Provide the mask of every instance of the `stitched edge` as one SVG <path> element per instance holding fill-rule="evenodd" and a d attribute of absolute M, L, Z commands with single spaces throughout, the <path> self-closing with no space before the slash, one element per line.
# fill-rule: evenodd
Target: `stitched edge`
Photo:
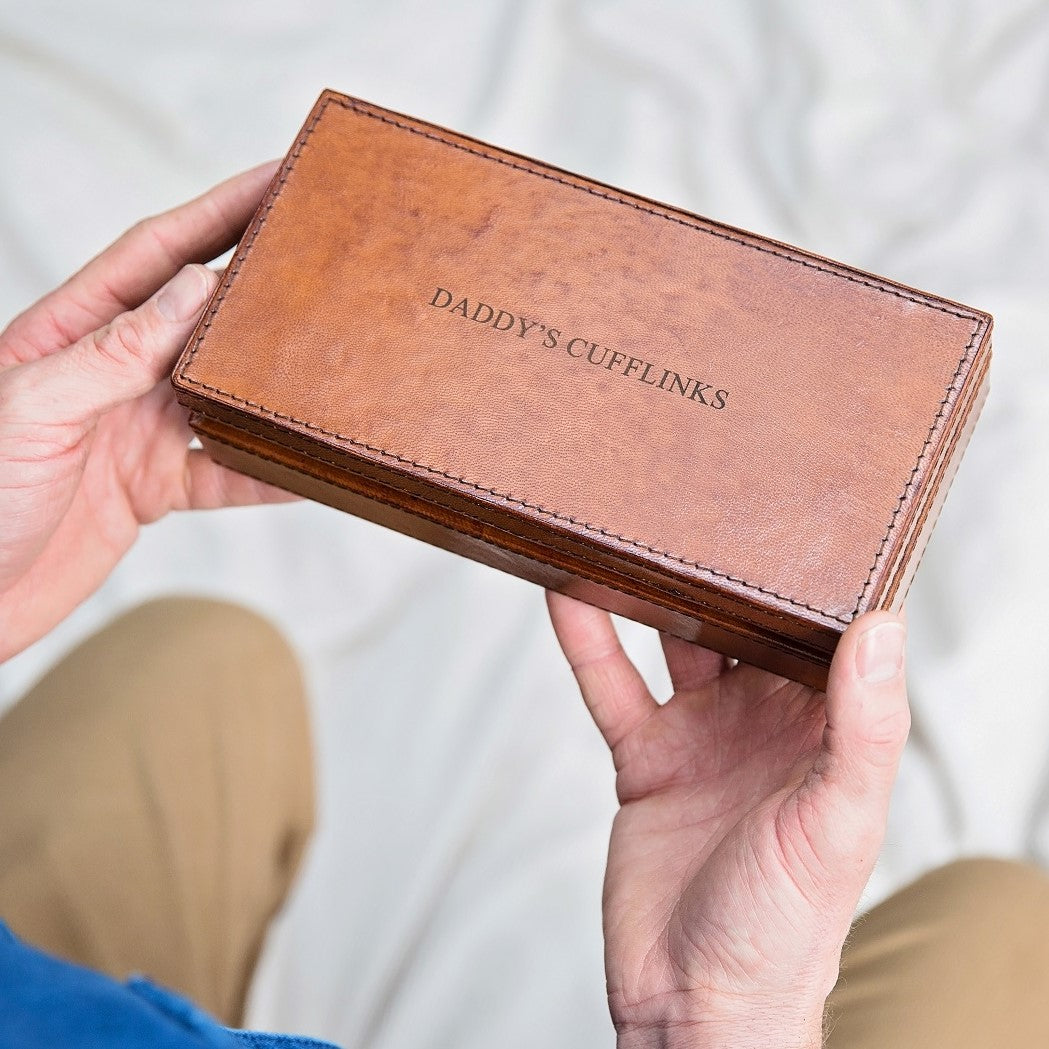
<path fill-rule="evenodd" d="M 938 424 L 945 412 L 961 372 L 980 330 L 979 323 L 971 335 L 959 364 L 948 386 L 947 391 L 939 406 L 928 435 L 923 445 L 916 463 L 908 479 L 893 511 L 885 534 L 879 546 L 873 562 L 852 614 L 855 617 L 873 583 L 875 571 L 878 566 L 895 524 L 897 517 L 905 504 L 918 475 L 923 461 L 926 457 Z"/>
<path fill-rule="evenodd" d="M 550 509 L 427 464 L 323 428 L 294 416 L 277 412 L 251 400 L 235 397 L 240 403 L 264 413 L 274 419 L 299 425 L 325 436 L 337 439 L 375 454 L 452 481 L 467 488 L 493 496 L 502 501 L 573 525 L 655 555 L 702 571 L 720 579 L 739 584 L 753 591 L 771 596 L 844 623 L 849 622 L 848 618 L 832 615 L 820 609 L 681 556 L 668 552 L 635 539 L 617 534 L 608 529 Z M 232 397 L 227 391 L 195 380 L 187 380 L 199 388 Z M 336 464 L 307 452 L 300 453 L 332 466 Z"/>
<path fill-rule="evenodd" d="M 940 483 L 941 487 L 952 482 L 957 472 L 961 459 L 969 445 L 976 427 L 971 427 L 961 444 L 954 454 L 955 461 L 944 475 Z M 919 531 L 923 528 L 927 528 L 930 534 L 935 527 L 942 513 L 946 500 L 941 500 L 940 504 L 931 520 L 919 521 L 917 527 Z M 911 581 L 916 576 L 928 550 L 928 543 L 923 548 L 911 574 Z M 906 598 L 906 590 L 903 597 Z"/>
<path fill-rule="evenodd" d="M 983 320 L 897 289 L 716 229 L 605 190 L 480 149 L 360 106 L 352 99 L 327 95 L 311 120 L 304 126 L 246 240 L 235 256 L 179 370 L 179 379 L 187 384 L 222 395 L 277 419 L 287 421 L 487 494 L 681 564 L 845 624 L 856 617 L 873 582 L 873 578 L 898 517 L 907 501 L 970 352 L 984 327 Z M 650 545 L 498 491 L 440 469 L 297 418 L 187 376 L 187 372 L 219 308 L 277 200 L 298 159 L 330 104 L 521 172 L 562 184 L 568 187 L 743 246 L 962 319 L 974 320 L 974 327 L 943 398 L 940 403 L 915 464 L 894 509 L 861 592 L 851 613 L 837 615 L 799 600 Z"/>
<path fill-rule="evenodd" d="M 792 637 L 793 645 L 785 644 L 774 635 L 743 634 L 722 620 L 719 627 L 742 638 L 749 638 L 798 658 L 826 658 L 826 662 L 818 664 L 824 667 L 829 665 L 830 655 L 811 645 L 807 646 L 803 640 Z M 207 439 L 254 458 L 263 460 L 295 473 L 294 467 L 270 454 L 254 449 L 250 450 L 208 432 Z M 587 580 L 595 585 L 615 591 L 635 600 L 645 601 L 649 600 L 620 585 L 586 575 Z M 409 515 L 422 516 L 391 500 L 378 495 L 361 496 Z M 487 530 L 508 531 L 506 528 L 464 513 L 466 519 L 482 526 Z M 309 452 L 295 452 L 323 464 L 338 468 L 339 464 Z M 503 549 L 499 544 L 480 536 L 469 536 L 475 541 L 497 549 Z M 222 419 L 222 425 L 256 437 L 260 435 Z M 711 612 L 724 616 L 726 610 L 714 608 L 699 599 L 694 602 Z M 772 619 L 789 621 L 790 617 L 784 613 L 771 611 L 763 613 Z M 538 564 L 544 563 L 530 554 L 516 552 L 516 555 Z M 582 563 L 592 569 L 602 567 L 587 559 L 579 558 Z M 306 474 L 311 478 L 327 484 L 332 484 L 322 478 Z M 660 594 L 668 594 L 666 590 L 656 587 Z M 439 508 L 439 504 L 426 504 Z M 688 613 L 675 612 L 681 616 Z"/>
<path fill-rule="evenodd" d="M 453 509 L 438 502 L 422 499 L 427 506 L 455 514 L 488 530 L 494 529 L 501 532 L 511 532 L 507 527 L 462 511 Z M 272 456 L 254 449 L 247 449 L 208 432 L 206 435 L 208 439 L 242 452 L 247 455 L 265 460 L 286 469 L 293 470 L 291 465 Z M 303 457 L 333 468 L 340 469 L 341 465 L 337 460 L 338 451 L 332 448 L 332 459 L 315 452 L 297 449 L 292 454 Z M 670 589 L 650 584 L 661 593 L 669 596 L 683 598 L 719 614 L 724 614 L 724 610 L 720 609 L 692 596 L 683 594 Z M 226 419 L 220 419 L 218 424 L 257 439 L 267 440 L 266 436 L 258 433 L 244 426 L 233 423 Z M 564 518 L 559 515 L 536 504 L 532 504 L 510 497 L 501 497 L 506 501 L 533 510 L 542 515 Z M 365 497 L 384 504 L 408 514 L 414 514 L 417 512 L 375 495 L 370 495 Z M 766 610 L 763 614 L 773 620 L 791 621 L 789 614 L 777 611 Z M 615 585 L 596 579 L 591 579 L 599 585 L 606 586 L 632 597 L 639 596 Z M 580 562 L 598 570 L 608 570 L 601 565 L 580 555 L 572 555 Z M 701 569 L 706 573 L 715 571 L 695 562 L 684 561 L 690 566 Z M 537 545 L 551 549 L 556 549 L 538 540 L 530 540 Z M 474 538 L 489 545 L 498 545 L 478 536 Z M 584 525 L 584 523 L 568 518 L 578 525 L 594 530 L 591 526 Z M 607 537 L 618 539 L 622 538 L 609 533 Z M 651 552 L 662 553 L 652 548 L 645 548 Z M 461 480 L 450 475 L 441 474 L 455 480 Z M 486 492 L 491 490 L 470 485 Z M 662 556 L 673 558 L 673 555 L 662 554 Z M 630 540 L 622 540 L 638 546 Z M 379 449 L 368 449 L 375 451 Z"/>

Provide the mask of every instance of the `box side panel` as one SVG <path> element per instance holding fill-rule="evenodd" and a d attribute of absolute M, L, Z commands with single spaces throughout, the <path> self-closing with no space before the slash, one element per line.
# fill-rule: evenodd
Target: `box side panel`
<path fill-rule="evenodd" d="M 902 607 L 952 483 L 973 432 L 989 390 L 989 380 L 986 367 L 954 431 L 950 445 L 938 462 L 936 472 L 929 486 L 929 494 L 907 537 L 907 542 L 881 592 L 873 596 L 876 602 L 870 606 L 899 611 Z"/>
<path fill-rule="evenodd" d="M 528 539 L 475 518 L 465 518 L 444 507 L 412 497 L 400 486 L 395 488 L 330 467 L 332 478 L 324 478 L 324 466 L 316 461 L 289 465 L 295 458 L 288 450 L 194 415 L 192 422 L 209 454 L 224 465 L 533 582 L 572 595 L 606 609 L 814 687 L 823 688 L 837 635 L 832 633 L 818 638 L 830 651 L 804 647 L 786 637 L 773 637 L 757 628 L 754 621 L 734 620 L 724 609 L 705 609 L 698 615 L 696 598 L 663 590 L 566 551 Z"/>

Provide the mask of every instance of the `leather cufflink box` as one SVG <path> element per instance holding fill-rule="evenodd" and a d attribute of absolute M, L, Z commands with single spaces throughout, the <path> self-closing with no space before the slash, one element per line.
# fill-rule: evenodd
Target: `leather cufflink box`
<path fill-rule="evenodd" d="M 986 392 L 992 319 L 985 313 L 602 184 L 343 95 L 324 92 L 284 161 L 175 370 L 172 383 L 210 455 L 238 470 L 811 685 L 823 687 L 835 645 L 849 622 L 868 609 L 899 609 Z"/>

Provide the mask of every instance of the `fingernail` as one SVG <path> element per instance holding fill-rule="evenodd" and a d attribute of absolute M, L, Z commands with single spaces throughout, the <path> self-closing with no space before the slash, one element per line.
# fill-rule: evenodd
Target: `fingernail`
<path fill-rule="evenodd" d="M 905 629 L 901 624 L 893 622 L 885 622 L 870 628 L 861 635 L 856 649 L 856 667 L 859 678 L 867 683 L 873 684 L 884 683 L 894 678 L 902 672 L 904 657 Z"/>
<path fill-rule="evenodd" d="M 201 267 L 192 265 L 183 268 L 161 288 L 157 295 L 156 303 L 158 311 L 169 321 L 179 322 L 191 319 L 203 306 L 209 292 L 209 286 Z"/>

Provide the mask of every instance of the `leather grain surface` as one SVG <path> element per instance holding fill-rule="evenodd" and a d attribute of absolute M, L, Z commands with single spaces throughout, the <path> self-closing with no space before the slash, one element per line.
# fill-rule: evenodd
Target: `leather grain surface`
<path fill-rule="evenodd" d="M 326 91 L 303 128 L 175 370 L 173 381 L 213 454 L 234 466 L 375 519 L 469 555 L 818 685 L 843 627 L 869 607 L 899 606 L 985 392 L 991 321 L 986 314 L 591 181 L 345 96 Z"/>

